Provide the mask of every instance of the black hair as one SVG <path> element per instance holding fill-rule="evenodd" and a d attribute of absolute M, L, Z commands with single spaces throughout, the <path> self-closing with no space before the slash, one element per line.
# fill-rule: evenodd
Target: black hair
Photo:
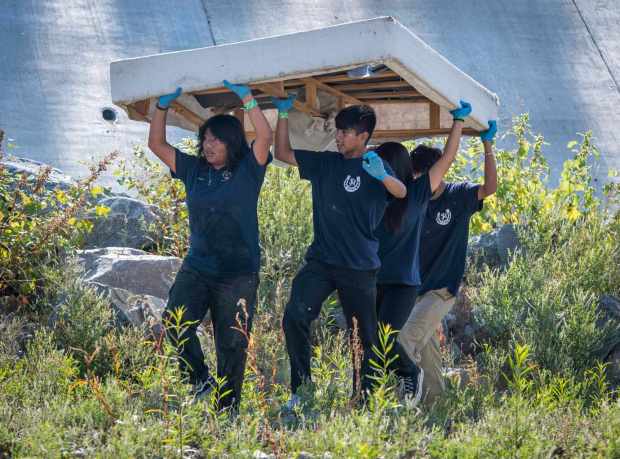
<path fill-rule="evenodd" d="M 414 173 L 419 174 L 427 173 L 434 164 L 439 160 L 442 155 L 442 153 L 440 149 L 421 144 L 416 147 L 411 153 L 411 165 Z"/>
<path fill-rule="evenodd" d="M 385 142 L 376 149 L 377 154 L 390 165 L 396 177 L 407 186 L 413 181 L 413 172 L 408 151 L 403 145 L 397 142 Z M 384 215 L 384 219 L 388 230 L 394 232 L 398 231 L 407 208 L 409 196 L 408 195 L 401 199 L 393 199 L 389 204 Z"/>
<path fill-rule="evenodd" d="M 355 129 L 356 133 L 360 134 L 364 132 L 368 132 L 367 144 L 370 139 L 374 131 L 376 124 L 376 116 L 373 108 L 367 105 L 353 105 L 342 109 L 337 115 L 335 119 L 336 128 L 342 130 L 351 129 Z"/>
<path fill-rule="evenodd" d="M 211 117 L 204 122 L 200 128 L 198 134 L 198 150 L 200 158 L 204 158 L 203 144 L 207 129 L 215 137 L 226 145 L 227 153 L 227 160 L 226 167 L 231 170 L 235 169 L 243 157 L 249 152 L 249 148 L 243 127 L 240 121 L 234 116 L 226 114 L 219 114 Z"/>

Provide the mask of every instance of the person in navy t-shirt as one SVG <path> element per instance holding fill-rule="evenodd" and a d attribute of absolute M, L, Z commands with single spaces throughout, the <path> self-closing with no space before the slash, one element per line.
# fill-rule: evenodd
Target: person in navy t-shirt
<path fill-rule="evenodd" d="M 424 371 L 423 391 L 426 404 L 431 404 L 444 389 L 441 355 L 436 331 L 444 317 L 452 308 L 464 273 L 468 240 L 469 222 L 472 215 L 482 209 L 483 199 L 496 191 L 497 184 L 496 167 L 492 144 L 497 128 L 496 121 L 490 121 L 488 130 L 480 133 L 485 155 L 484 168 L 484 184 L 480 185 L 467 182 L 455 183 L 447 183 L 442 180 L 428 204 L 425 214 L 420 246 L 420 256 L 421 284 L 415 305 L 397 339 L 408 356 Z M 420 144 L 412 153 L 412 167 L 416 176 L 422 176 L 443 159 L 440 151 Z"/>
<path fill-rule="evenodd" d="M 292 396 L 287 405 L 290 409 L 300 401 L 297 391 L 301 384 L 310 380 L 310 324 L 319 314 L 323 301 L 334 291 L 338 292 L 348 327 L 357 329 L 363 350 L 359 382 L 354 371 L 354 397 L 360 390 L 363 396 L 371 387 L 370 362 L 372 347 L 376 340 L 377 325 L 375 308 L 376 286 L 376 272 L 380 265 L 378 254 L 378 241 L 374 232 L 380 221 L 391 196 L 399 198 L 406 196 L 406 189 L 403 183 L 390 175 L 390 169 L 375 152 L 366 152 L 366 145 L 372 135 L 376 122 L 375 114 L 371 107 L 362 105 L 348 107 L 340 111 L 335 120 L 338 152 L 318 152 L 292 149 L 289 140 L 287 115 L 293 101 L 292 97 L 284 100 L 273 100 L 279 111 L 275 142 L 275 158 L 299 168 L 300 177 L 312 183 L 314 239 L 307 251 L 304 264 L 294 279 L 290 299 L 284 312 L 283 325 L 291 367 L 291 384 Z"/>
<path fill-rule="evenodd" d="M 471 111 L 471 105 L 463 101 L 460 107 L 451 112 L 454 118 L 453 125 L 441 157 L 429 170 L 415 179 L 409 153 L 401 143 L 388 142 L 377 148 L 377 153 L 390 164 L 396 175 L 407 186 L 407 196 L 402 199 L 395 199 L 389 204 L 377 233 L 379 240 L 379 255 L 382 264 L 377 277 L 377 311 L 379 323 L 390 325 L 391 329 L 397 332 L 403 327 L 413 308 L 420 284 L 419 253 L 420 239 L 424 218 L 431 195 L 441 184 L 444 176 L 455 158 L 462 132 L 463 121 Z M 409 358 L 396 341 L 394 345 L 394 352 L 397 357 L 392 366 L 399 378 L 399 393 L 406 401 L 418 403 L 422 393 L 423 374 Z"/>
<path fill-rule="evenodd" d="M 241 122 L 232 115 L 217 115 L 210 118 L 200 127 L 198 134 L 198 156 L 185 154 L 167 143 L 165 133 L 166 116 L 168 108 L 181 93 L 181 87 L 174 93 L 160 97 L 149 130 L 149 148 L 169 167 L 173 177 L 182 181 L 185 186 L 190 228 L 190 248 L 170 290 L 168 302 L 163 318 L 168 336 L 178 349 L 181 367 L 193 385 L 196 399 L 204 398 L 216 386 L 216 381 L 209 371 L 195 330 L 210 309 L 214 333 L 219 381 L 221 393 L 228 393 L 219 399 L 220 407 L 239 406 L 246 359 L 247 337 L 232 327 L 245 326 L 249 334 L 254 312 L 260 259 L 257 211 L 257 202 L 267 166 L 271 159 L 269 151 L 273 136 L 271 128 L 253 97 L 249 86 L 229 84 L 226 80 L 223 84 L 240 97 L 256 132 L 256 139 L 249 148 Z M 174 319 L 183 307 L 181 320 L 187 328 L 181 335 Z M 243 322 L 238 325 L 237 315 Z"/>

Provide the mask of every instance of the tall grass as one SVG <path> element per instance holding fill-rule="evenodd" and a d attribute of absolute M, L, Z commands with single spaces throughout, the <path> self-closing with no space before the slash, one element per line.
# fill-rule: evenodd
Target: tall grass
<path fill-rule="evenodd" d="M 474 319 L 480 327 L 475 355 L 455 363 L 467 371 L 466 381 L 450 380 L 445 395 L 431 408 L 401 406 L 394 392 L 394 381 L 384 358 L 386 349 L 377 348 L 378 388 L 364 407 L 351 403 L 351 379 L 353 372 L 348 335 L 318 322 L 313 344 L 313 385 L 305 387 L 306 402 L 292 414 L 281 409 L 288 396 L 289 369 L 280 322 L 292 279 L 312 238 L 310 190 L 293 169 L 269 168 L 260 200 L 261 244 L 264 256 L 258 306 L 253 326 L 241 406 L 237 415 L 219 412 L 212 401 L 195 403 L 177 368 L 174 352 L 165 341 L 148 339 L 145 330 L 113 327 L 111 312 L 102 298 L 75 280 L 76 274 L 69 269 L 46 266 L 44 290 L 35 302 L 40 311 L 57 306 L 55 320 L 39 324 L 35 333 L 27 333 L 29 316 L 18 314 L 0 319 L 0 457 L 251 457 L 259 452 L 276 457 L 297 457 L 302 450 L 316 457 L 618 457 L 620 453 L 620 405 L 601 359 L 605 344 L 618 338 L 616 327 L 598 325 L 597 300 L 602 293 L 620 295 L 620 220 L 602 209 L 591 190 L 588 159 L 594 150 L 587 135 L 569 148 L 574 151 L 557 188 L 548 186 L 541 137 L 529 134 L 525 117 L 519 119 L 511 133 L 517 137 L 518 150 L 499 151 L 501 193 L 473 223 L 473 233 L 507 222 L 518 222 L 523 247 L 504 271 L 485 268 L 469 272 L 468 295 Z M 185 245 L 182 195 L 171 193 L 169 178 L 147 168 L 147 177 L 160 174 L 158 185 L 135 182 L 136 189 L 153 203 L 163 204 L 165 238 L 155 251 L 182 256 Z M 471 143 L 452 173 L 458 175 L 479 162 L 477 143 Z M 215 360 L 210 330 L 202 339 L 210 364 Z M 388 347 L 387 329 L 379 342 Z"/>

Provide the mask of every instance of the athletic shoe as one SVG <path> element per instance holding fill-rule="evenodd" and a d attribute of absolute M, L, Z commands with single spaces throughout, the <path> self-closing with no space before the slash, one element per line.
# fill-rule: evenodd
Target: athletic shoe
<path fill-rule="evenodd" d="M 399 391 L 406 405 L 412 407 L 418 405 L 421 400 L 422 396 L 424 373 L 423 369 L 419 368 L 417 377 L 411 375 L 409 376 L 400 377 Z"/>

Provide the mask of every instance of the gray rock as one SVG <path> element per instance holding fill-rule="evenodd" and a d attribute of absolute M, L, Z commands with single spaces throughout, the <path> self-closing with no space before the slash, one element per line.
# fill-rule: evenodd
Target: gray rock
<path fill-rule="evenodd" d="M 599 300 L 598 308 L 601 313 L 602 317 L 605 321 L 613 320 L 620 321 L 620 299 L 610 295 L 603 295 Z"/>
<path fill-rule="evenodd" d="M 161 331 L 162 314 L 166 305 L 166 299 L 155 297 L 156 296 L 135 294 L 127 290 L 113 287 L 94 282 L 87 283 L 95 288 L 98 292 L 106 296 L 116 313 L 117 322 L 121 325 L 129 325 L 140 326 L 145 325 L 154 332 L 157 337 Z"/>
<path fill-rule="evenodd" d="M 120 247 L 143 248 L 151 246 L 161 238 L 157 223 L 159 219 L 159 208 L 145 203 L 137 199 L 123 196 L 114 196 L 101 199 L 97 203 L 107 207 L 111 210 L 106 217 L 97 217 L 93 215 L 88 217 L 94 222 L 93 230 L 86 236 L 85 248 L 108 247 Z"/>
<path fill-rule="evenodd" d="M 152 255 L 137 249 L 118 247 L 103 248 L 78 251 L 79 260 L 84 266 L 84 281 L 126 290 L 135 295 L 149 295 L 167 300 L 169 290 L 174 280 L 176 273 L 180 267 L 182 262 L 181 258 Z"/>
<path fill-rule="evenodd" d="M 257 450 L 253 453 L 252 458 L 255 459 L 275 459 L 275 455 L 273 454 L 268 454 L 259 450 Z"/>
<path fill-rule="evenodd" d="M 50 167 L 49 165 L 33 160 L 12 156 L 5 156 L 0 162 L 11 174 L 20 175 L 24 173 L 33 178 L 39 175 L 46 167 Z M 56 168 L 51 168 L 51 172 L 45 184 L 45 188 L 50 189 L 59 188 L 65 190 L 70 188 L 77 183 L 70 176 L 66 175 Z"/>
<path fill-rule="evenodd" d="M 472 237 L 469 242 L 468 249 L 468 256 L 479 264 L 485 264 L 494 267 L 503 267 L 507 265 L 510 260 L 511 254 L 520 249 L 518 236 L 515 225 L 511 224 L 507 224 L 491 232 Z"/>

